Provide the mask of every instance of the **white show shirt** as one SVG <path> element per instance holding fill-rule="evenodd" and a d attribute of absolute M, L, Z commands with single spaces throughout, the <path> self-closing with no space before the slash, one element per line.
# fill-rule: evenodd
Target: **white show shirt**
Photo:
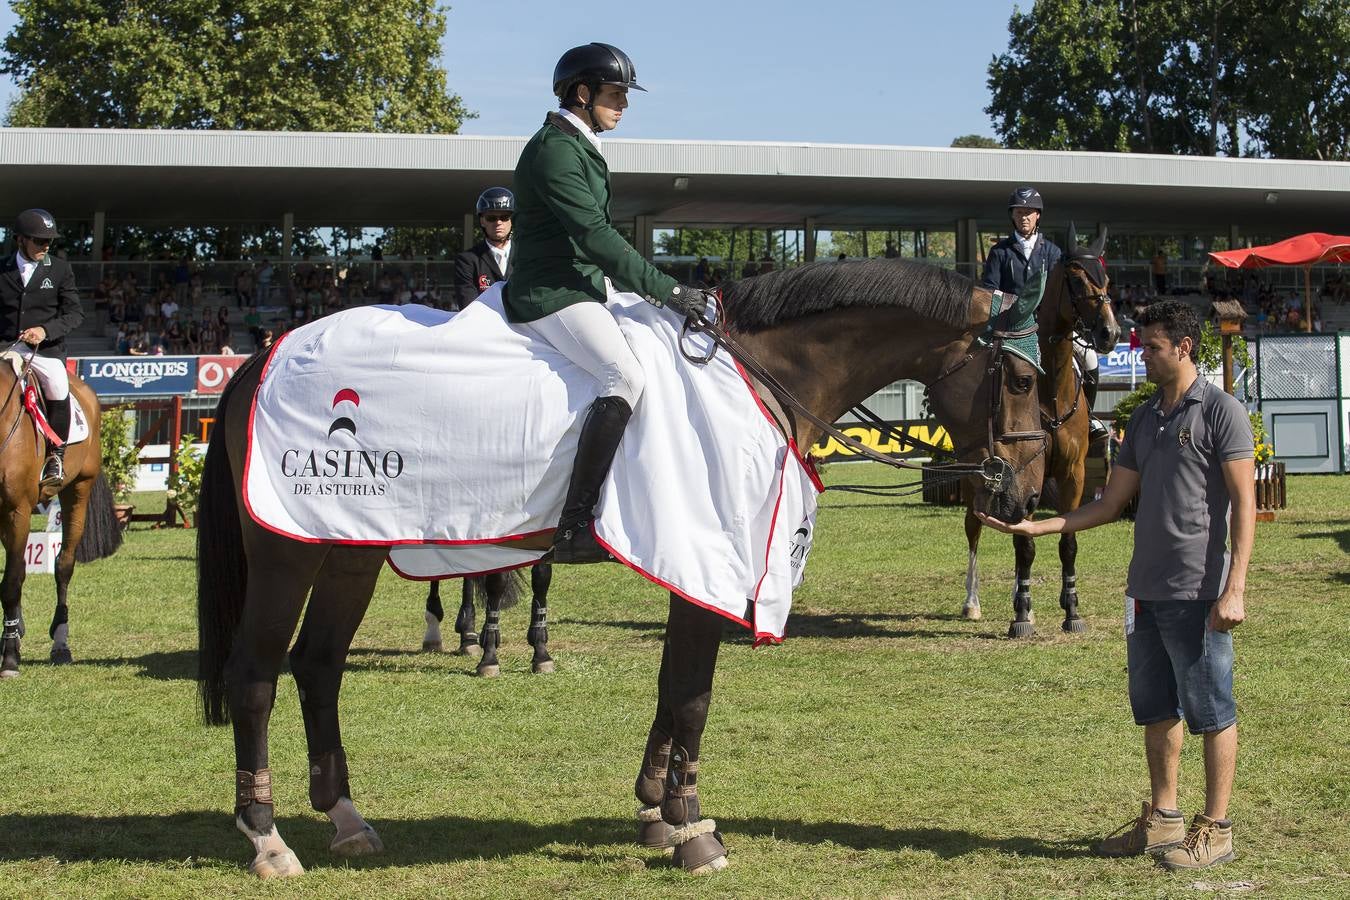
<path fill-rule="evenodd" d="M 26 287 L 34 272 L 39 264 L 24 257 L 22 252 L 16 251 L 16 262 L 20 272 L 22 283 Z"/>
<path fill-rule="evenodd" d="M 562 116 L 570 121 L 593 145 L 598 151 L 600 147 L 599 137 L 593 132 L 592 127 L 588 125 L 576 115 L 568 109 L 560 109 L 559 111 Z"/>
<path fill-rule="evenodd" d="M 499 271 L 505 274 L 511 247 L 511 241 L 509 238 L 500 248 L 489 242 L 488 247 L 491 253 Z"/>
<path fill-rule="evenodd" d="M 1024 257 L 1029 260 L 1039 238 L 1039 230 L 1032 233 L 1029 237 L 1025 238 L 1018 232 L 1014 232 L 1014 236 Z"/>

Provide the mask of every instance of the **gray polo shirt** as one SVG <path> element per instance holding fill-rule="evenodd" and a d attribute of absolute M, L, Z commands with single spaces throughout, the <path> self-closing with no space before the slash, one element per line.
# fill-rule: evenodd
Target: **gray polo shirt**
<path fill-rule="evenodd" d="M 1223 462 L 1254 457 L 1253 437 L 1248 413 L 1240 402 L 1205 380 L 1198 376 L 1176 408 L 1165 418 L 1160 411 L 1161 393 L 1134 412 L 1115 464 L 1136 471 L 1141 478 L 1134 532 L 1134 550 L 1129 569 L 1126 594 L 1139 600 L 1216 600 L 1223 588 L 1229 564 L 1227 539 L 1230 500 L 1222 469 Z"/>

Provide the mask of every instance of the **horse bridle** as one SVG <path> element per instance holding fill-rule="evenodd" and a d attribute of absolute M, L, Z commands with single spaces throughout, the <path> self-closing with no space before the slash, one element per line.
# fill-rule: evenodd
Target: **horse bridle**
<path fill-rule="evenodd" d="M 858 455 L 894 468 L 941 474 L 943 480 L 953 480 L 979 474 L 990 493 L 1002 493 L 1010 481 L 1046 451 L 1048 443 L 1045 432 L 1002 432 L 995 438 L 995 423 L 1002 409 L 1002 374 L 1006 340 L 1028 336 L 1037 332 L 1039 326 L 1034 320 L 1028 328 L 1015 331 L 994 327 L 988 335 L 988 373 L 991 377 L 990 402 L 987 430 L 989 456 L 980 463 L 915 464 L 881 454 L 853 438 L 812 412 L 725 330 L 702 315 L 686 318 L 683 329 L 685 334 L 690 332 L 708 334 L 715 346 L 704 356 L 695 356 L 685 351 L 682 335 L 681 352 L 689 362 L 699 365 L 706 364 L 714 357 L 717 347 L 724 348 L 743 369 L 767 387 L 779 403 L 789 412 L 801 416 L 832 438 Z M 882 435 L 901 444 L 959 457 L 975 448 L 973 444 L 951 451 L 900 432 L 860 402 L 849 410 L 862 421 L 880 429 Z M 994 454 L 994 444 L 1039 439 L 1042 447 L 1029 459 L 1015 467 L 1005 459 Z M 972 345 L 960 360 L 943 370 L 924 391 L 926 396 L 942 381 L 974 360 L 976 352 Z M 991 313 L 991 321 L 1010 312 L 1015 303 L 1016 297 L 1007 293 L 1008 307 Z M 777 424 L 788 440 L 792 432 L 783 422 Z"/>
<path fill-rule="evenodd" d="M 1059 299 L 1055 312 L 1057 318 L 1066 296 L 1075 306 L 1080 300 L 1093 301 L 1097 314 L 1098 321 L 1102 320 L 1101 307 L 1103 302 L 1109 302 L 1109 293 L 1103 286 L 1098 284 L 1091 269 L 1082 263 L 1087 260 L 1096 260 L 1091 256 L 1072 256 L 1070 262 L 1078 262 L 1089 282 L 1096 291 L 1080 297 L 1074 294 L 1074 284 L 1070 276 L 1068 266 L 1063 267 L 1063 273 L 1066 289 Z M 1082 377 L 1075 367 L 1075 388 L 1073 401 L 1068 411 L 1062 416 L 1058 416 L 1057 397 L 1051 397 L 1053 416 L 1042 415 L 1047 431 L 1056 431 L 1074 416 L 1079 406 L 1079 401 L 1082 394 Z M 1046 340 L 1052 345 L 1067 340 L 1072 340 L 1074 332 L 1085 330 L 1083 317 L 1074 308 L 1075 318 L 1075 327 L 1066 335 L 1049 335 Z M 1048 373 L 1053 383 L 1054 372 Z"/>

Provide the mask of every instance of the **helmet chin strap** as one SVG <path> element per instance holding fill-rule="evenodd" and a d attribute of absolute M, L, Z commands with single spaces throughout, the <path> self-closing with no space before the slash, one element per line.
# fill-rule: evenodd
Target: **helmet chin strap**
<path fill-rule="evenodd" d="M 602 134 L 604 129 L 599 125 L 594 112 L 595 100 L 599 92 L 600 84 L 584 84 L 588 89 L 589 100 L 582 107 L 587 113 L 590 120 L 592 133 L 598 136 Z"/>

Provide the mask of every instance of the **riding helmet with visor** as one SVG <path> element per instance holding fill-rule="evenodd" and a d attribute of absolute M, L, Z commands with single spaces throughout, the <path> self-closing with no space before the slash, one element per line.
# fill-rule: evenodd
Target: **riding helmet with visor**
<path fill-rule="evenodd" d="M 483 191 L 479 196 L 476 203 L 476 211 L 479 215 L 489 212 L 501 212 L 514 213 L 515 209 L 514 195 L 511 191 L 503 187 L 492 187 Z"/>
<path fill-rule="evenodd" d="M 29 209 L 20 213 L 17 218 L 15 231 L 19 234 L 30 238 L 54 240 L 59 237 L 54 217 L 48 211 L 41 209 Z"/>
<path fill-rule="evenodd" d="M 1023 186 L 1015 189 L 1009 197 L 1008 206 L 1009 210 L 1019 207 L 1029 208 L 1043 211 L 1044 207 L 1042 197 L 1036 188 L 1029 186 Z"/>
<path fill-rule="evenodd" d="M 572 48 L 565 52 L 556 64 L 553 76 L 553 89 L 561 104 L 566 106 L 575 87 L 583 83 L 590 88 L 592 103 L 600 85 L 609 84 L 618 85 L 632 90 L 645 91 L 637 82 L 635 67 L 629 56 L 621 49 L 605 43 L 595 42 Z"/>

